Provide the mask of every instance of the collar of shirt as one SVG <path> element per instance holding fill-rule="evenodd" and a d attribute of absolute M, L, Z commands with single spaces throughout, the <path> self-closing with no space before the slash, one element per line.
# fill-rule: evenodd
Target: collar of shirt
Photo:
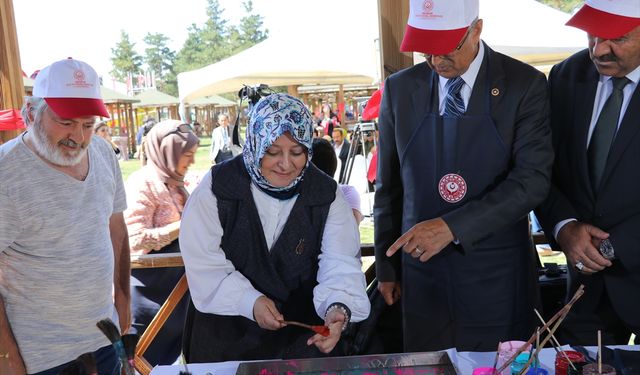
<path fill-rule="evenodd" d="M 600 75 L 595 96 L 588 137 L 586 146 L 588 146 L 599 115 L 607 99 L 610 95 L 613 89 L 613 85 L 610 76 Z M 621 109 L 621 115 L 619 118 L 617 126 L 619 127 L 623 119 L 632 96 L 636 89 L 640 80 L 640 65 L 638 67 L 628 74 L 626 76 L 631 82 L 626 85 L 623 90 L 624 97 Z"/>
<path fill-rule="evenodd" d="M 464 72 L 461 76 L 465 83 L 462 87 L 461 91 L 461 95 L 466 107 L 468 106 L 469 99 L 484 57 L 484 43 L 479 40 L 479 49 L 476 56 L 465 73 Z M 439 102 L 440 114 L 444 113 L 444 102 L 446 95 L 446 91 L 445 86 L 449 79 L 439 76 Z"/>

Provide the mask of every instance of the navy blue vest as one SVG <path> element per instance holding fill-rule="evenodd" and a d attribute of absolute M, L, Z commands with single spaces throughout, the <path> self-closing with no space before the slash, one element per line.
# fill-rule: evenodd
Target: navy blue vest
<path fill-rule="evenodd" d="M 277 307 L 287 320 L 294 320 L 315 324 L 322 324 L 313 307 L 313 289 L 317 284 L 318 259 L 324 229 L 330 206 L 335 198 L 336 182 L 320 171 L 312 163 L 306 170 L 300 188 L 300 193 L 294 205 L 283 230 L 269 252 L 259 217 L 250 189 L 251 181 L 243 163 L 242 154 L 231 160 L 212 167 L 212 192 L 216 196 L 219 216 L 224 232 L 221 244 L 226 256 L 240 273 L 249 279 L 256 289 L 274 301 Z M 262 330 L 256 323 L 241 316 L 224 316 L 199 312 L 191 302 L 185 326 L 184 352 L 188 362 L 215 362 L 233 360 L 316 357 L 324 355 L 313 346 L 306 346 L 306 340 L 314 334 L 298 327 L 289 326 L 277 331 Z"/>

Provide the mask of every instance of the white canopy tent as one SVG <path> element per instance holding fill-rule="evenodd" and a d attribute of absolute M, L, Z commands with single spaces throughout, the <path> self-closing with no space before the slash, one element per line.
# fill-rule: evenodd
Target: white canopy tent
<path fill-rule="evenodd" d="M 309 8 L 310 1 L 294 1 L 291 9 L 287 9 L 287 14 L 309 14 L 309 17 L 299 17 L 291 21 L 290 29 L 286 32 L 272 35 L 266 40 L 238 54 L 219 62 L 200 69 L 178 74 L 179 99 L 184 102 L 207 95 L 228 92 L 236 92 L 244 85 L 253 85 L 263 83 L 273 86 L 312 84 L 372 84 L 380 81 L 379 65 L 377 0 L 326 0 L 320 7 Z M 554 56 L 548 60 L 553 60 L 586 47 L 586 35 L 581 31 L 564 25 L 570 15 L 554 9 L 533 0 L 480 0 L 480 16 L 484 21 L 482 37 L 491 47 L 503 53 L 534 63 L 535 59 L 527 59 L 535 55 L 539 61 L 546 61 L 539 56 Z"/>
<path fill-rule="evenodd" d="M 480 16 L 483 20 L 482 38 L 493 48 L 501 52 L 515 57 L 527 55 L 539 55 L 559 53 L 572 53 L 587 47 L 586 34 L 581 30 L 565 25 L 571 15 L 545 5 L 534 0 L 480 0 Z"/>
<path fill-rule="evenodd" d="M 377 4 L 375 0 L 327 0 L 312 10 L 308 1 L 296 1 L 285 12 L 294 15 L 308 15 L 304 17 L 292 17 L 289 30 L 271 35 L 268 39 L 240 53 L 219 62 L 197 70 L 178 74 L 178 84 L 181 102 L 202 96 L 227 92 L 236 92 L 244 85 L 267 84 L 271 86 L 279 86 L 309 84 L 371 84 L 379 80 L 378 55 L 376 40 L 378 36 L 377 17 Z"/>

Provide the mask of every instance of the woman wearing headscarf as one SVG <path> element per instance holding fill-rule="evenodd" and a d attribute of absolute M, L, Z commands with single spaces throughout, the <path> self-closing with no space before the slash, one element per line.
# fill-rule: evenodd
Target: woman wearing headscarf
<path fill-rule="evenodd" d="M 94 134 L 100 137 L 105 139 L 112 147 L 119 160 L 121 157 L 121 151 L 117 145 L 113 141 L 110 132 L 109 128 L 105 121 L 99 121 L 94 126 Z"/>
<path fill-rule="evenodd" d="M 305 105 L 297 99 L 285 94 L 273 94 L 261 99 L 252 110 L 246 133 L 246 143 L 242 154 L 227 162 L 213 167 L 194 191 L 185 209 L 180 236 L 192 301 L 187 315 L 183 350 L 189 362 L 210 362 L 275 358 L 300 358 L 340 354 L 336 345 L 349 321 L 358 322 L 368 317 L 370 307 L 365 288 L 365 279 L 361 270 L 359 234 L 349 206 L 334 181 L 311 164 L 313 120 Z M 331 330 L 328 337 L 291 325 L 286 325 L 282 320 L 292 320 L 314 325 L 325 325 Z"/>
<path fill-rule="evenodd" d="M 189 166 L 194 163 L 194 157 L 199 144 L 199 140 L 188 125 L 176 120 L 167 120 L 156 124 L 146 136 L 146 152 L 148 163 L 129 177 L 126 182 L 127 208 L 124 213 L 129 233 L 129 238 L 132 254 L 162 253 L 179 252 L 178 234 L 183 209 L 189 194 L 184 187 L 184 178 Z M 132 269 L 131 291 L 133 320 L 131 333 L 143 333 L 184 272 L 184 268 Z M 179 357 L 184 318 L 188 298 L 183 298 L 143 356 L 153 366 L 159 364 L 172 364 Z"/>

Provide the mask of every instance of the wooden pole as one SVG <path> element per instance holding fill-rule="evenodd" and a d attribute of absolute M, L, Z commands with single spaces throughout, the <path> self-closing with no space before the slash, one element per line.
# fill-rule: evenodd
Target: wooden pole
<path fill-rule="evenodd" d="M 390 74 L 413 65 L 413 57 L 412 53 L 401 53 L 399 50 L 407 22 L 409 13 L 409 0 L 378 0 L 380 39 L 381 69 L 382 75 L 381 79 L 384 81 Z"/>
<path fill-rule="evenodd" d="M 0 0 L 0 109 L 21 109 L 25 93 L 23 81 L 16 26 L 12 0 Z M 15 137 L 22 131 L 16 130 L 4 131 L 0 137 L 5 141 Z"/>

